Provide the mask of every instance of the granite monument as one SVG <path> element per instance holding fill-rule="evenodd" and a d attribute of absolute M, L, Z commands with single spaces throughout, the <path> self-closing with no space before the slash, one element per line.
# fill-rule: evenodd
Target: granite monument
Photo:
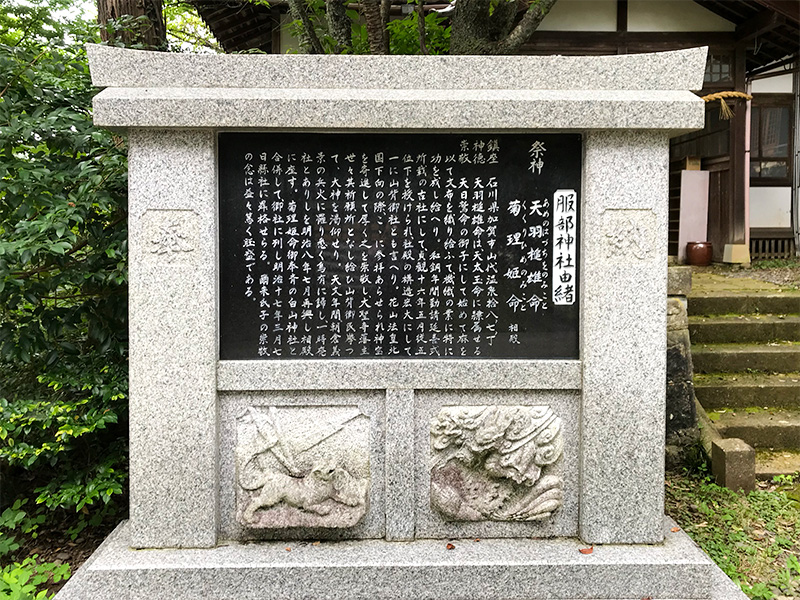
<path fill-rule="evenodd" d="M 594 57 L 172 55 L 91 45 L 89 52 L 93 82 L 103 89 L 94 100 L 95 123 L 128 132 L 130 181 L 130 515 L 63 589 L 58 599 L 213 599 L 707 599 L 736 598 L 736 588 L 664 513 L 663 492 L 666 346 L 668 139 L 704 125 L 704 102 L 689 91 L 702 87 L 706 48 L 656 54 Z"/>

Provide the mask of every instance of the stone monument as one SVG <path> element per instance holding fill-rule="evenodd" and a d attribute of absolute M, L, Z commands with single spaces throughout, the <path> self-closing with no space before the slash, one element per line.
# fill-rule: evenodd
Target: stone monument
<path fill-rule="evenodd" d="M 130 515 L 63 589 L 58 599 L 496 599 L 706 599 L 738 596 L 711 561 L 663 515 L 668 138 L 704 126 L 704 102 L 688 91 L 701 88 L 707 50 L 606 57 L 488 57 L 189 55 L 89 47 L 94 85 L 105 88 L 93 101 L 96 124 L 128 131 L 130 179 Z"/>

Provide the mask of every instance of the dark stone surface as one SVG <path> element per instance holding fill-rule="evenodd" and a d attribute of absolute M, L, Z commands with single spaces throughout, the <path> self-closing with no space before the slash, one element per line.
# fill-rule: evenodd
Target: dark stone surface
<path fill-rule="evenodd" d="M 698 466 L 706 460 L 702 445 L 700 431 L 697 427 L 682 429 L 667 435 L 665 448 L 665 469 L 673 471 L 678 471 L 686 467 L 692 468 Z"/>
<path fill-rule="evenodd" d="M 682 336 L 677 336 L 673 333 L 667 348 L 666 414 L 666 433 L 667 437 L 683 429 L 696 427 L 696 418 L 692 367 L 688 331 Z"/>
<path fill-rule="evenodd" d="M 404 358 L 579 358 L 579 243 L 582 136 L 575 134 L 504 134 L 228 133 L 219 134 L 220 352 L 221 360 Z"/>
<path fill-rule="evenodd" d="M 668 269 L 668 295 L 673 296 L 687 296 L 691 293 L 692 281 L 692 271 L 690 266 L 670 266 Z"/>
<path fill-rule="evenodd" d="M 740 490 L 748 492 L 755 490 L 755 452 L 753 448 L 740 439 L 734 438 L 715 440 L 712 444 L 712 468 L 717 484 L 736 491 Z"/>

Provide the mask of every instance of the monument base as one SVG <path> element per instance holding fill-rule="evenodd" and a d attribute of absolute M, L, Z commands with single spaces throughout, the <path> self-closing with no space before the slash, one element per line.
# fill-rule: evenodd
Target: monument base
<path fill-rule="evenodd" d="M 525 599 L 652 599 L 735 600 L 747 598 L 682 531 L 672 532 L 675 523 L 666 518 L 666 541 L 659 545 L 597 545 L 589 555 L 579 552 L 587 546 L 576 539 L 501 539 L 419 540 L 412 542 L 389 542 L 378 540 L 315 543 L 303 542 L 232 543 L 211 549 L 169 549 L 137 550 L 129 549 L 127 523 L 122 523 L 58 594 L 56 600 L 160 600 L 233 599 L 240 600 L 347 599 L 392 600 Z"/>

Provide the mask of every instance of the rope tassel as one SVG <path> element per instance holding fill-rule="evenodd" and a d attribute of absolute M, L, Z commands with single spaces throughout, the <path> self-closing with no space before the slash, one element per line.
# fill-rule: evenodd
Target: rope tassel
<path fill-rule="evenodd" d="M 725 120 L 731 119 L 734 115 L 734 113 L 727 104 L 726 98 L 742 98 L 746 100 L 751 100 L 752 96 L 743 92 L 735 91 L 723 91 L 703 96 L 702 99 L 707 103 L 711 101 L 718 100 L 720 101 L 720 119 Z"/>

